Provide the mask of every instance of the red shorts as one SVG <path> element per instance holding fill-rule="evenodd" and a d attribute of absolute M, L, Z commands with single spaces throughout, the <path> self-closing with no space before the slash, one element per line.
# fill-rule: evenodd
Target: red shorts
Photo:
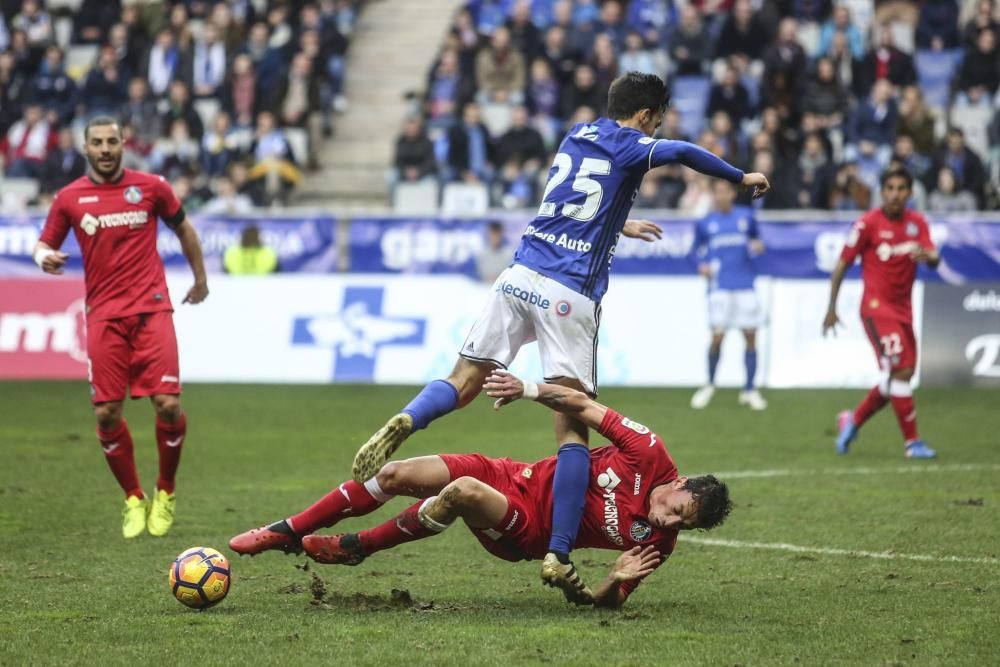
<path fill-rule="evenodd" d="M 912 323 L 892 318 L 880 318 L 865 316 L 863 322 L 870 341 L 880 362 L 884 359 L 888 361 L 890 371 L 916 367 L 917 357 L 917 345 Z"/>
<path fill-rule="evenodd" d="M 123 400 L 127 392 L 133 399 L 159 394 L 181 394 L 176 336 L 170 311 L 159 311 L 109 320 L 87 321 L 87 342 L 89 377 L 93 403 Z"/>
<path fill-rule="evenodd" d="M 547 550 L 550 531 L 546 528 L 543 513 L 534 500 L 516 483 L 529 464 L 513 461 L 509 458 L 495 459 L 477 454 L 463 455 L 441 455 L 440 457 L 448 467 L 452 480 L 466 476 L 474 478 L 487 484 L 506 497 L 508 504 L 508 510 L 500 525 L 488 530 L 470 529 L 488 552 L 504 560 L 513 561 L 542 558 Z"/>

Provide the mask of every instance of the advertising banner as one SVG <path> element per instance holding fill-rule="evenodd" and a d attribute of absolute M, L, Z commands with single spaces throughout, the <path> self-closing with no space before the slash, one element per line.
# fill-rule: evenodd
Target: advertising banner
<path fill-rule="evenodd" d="M 924 293 L 925 324 L 922 350 L 924 381 L 928 384 L 1000 387 L 1000 283 L 981 283 L 962 286 L 940 285 L 926 285 Z"/>
<path fill-rule="evenodd" d="M 76 278 L 46 277 L 34 279 L 0 278 L 0 378 L 71 379 L 83 379 L 87 377 L 87 360 L 85 339 L 84 296 L 83 280 Z"/>
<path fill-rule="evenodd" d="M 455 273 L 476 277 L 475 259 L 483 247 L 488 220 L 460 220 L 389 218 L 356 218 L 351 221 L 349 247 L 351 272 L 425 274 Z M 838 260 L 850 227 L 850 222 L 784 222 L 762 220 L 758 225 L 766 251 L 754 259 L 759 275 L 779 278 L 826 279 Z M 956 283 L 977 280 L 1000 280 L 1000 224 L 956 219 L 932 224 L 932 236 L 942 250 L 943 261 L 939 271 L 919 270 L 920 280 Z M 652 243 L 623 237 L 618 242 L 611 269 L 613 275 L 697 275 L 697 261 L 692 253 L 694 220 L 657 220 L 663 229 L 663 238 Z M 508 249 L 511 257 L 530 218 L 526 215 L 507 214 L 494 219 L 503 224 Z M 847 275 L 852 278 L 860 276 L 860 266 L 854 266 Z"/>
<path fill-rule="evenodd" d="M 430 219 L 356 218 L 351 221 L 349 237 L 350 269 L 356 273 L 390 273 L 419 274 L 456 273 L 475 278 L 477 274 L 475 261 L 484 246 L 487 221 L 475 220 L 447 221 Z"/>
<path fill-rule="evenodd" d="M 332 217 L 308 216 L 275 218 L 194 218 L 193 223 L 198 231 L 204 251 L 206 267 L 210 272 L 222 272 L 223 255 L 226 249 L 239 243 L 242 230 L 250 224 L 256 225 L 260 230 L 262 242 L 277 252 L 280 271 L 329 273 L 337 269 L 338 253 L 335 241 L 335 221 Z M 38 271 L 32 259 L 32 251 L 44 224 L 44 216 L 24 216 L 20 217 L 0 217 L 0 275 L 36 275 Z M 184 269 L 187 265 L 176 236 L 161 223 L 158 232 L 158 249 L 167 269 Z M 61 249 L 70 255 L 66 269 L 69 274 L 82 274 L 82 259 L 74 234 L 70 232 Z"/>
<path fill-rule="evenodd" d="M 198 307 L 179 303 L 191 283 L 187 272 L 168 273 L 168 284 L 173 296 L 183 381 L 227 382 L 421 384 L 447 375 L 492 286 L 457 276 L 316 275 L 298 274 L 249 277 L 216 276 L 210 279 L 210 297 Z M 599 386 L 696 386 L 705 383 L 709 331 L 704 280 L 693 277 L 623 277 L 613 282 L 605 300 L 597 353 Z M 756 290 L 769 319 L 758 332 L 758 383 L 765 387 L 866 387 L 878 381 L 878 366 L 856 315 L 861 286 L 852 280 L 844 284 L 839 313 L 845 325 L 836 338 L 823 339 L 820 332 L 827 291 L 826 282 L 761 279 Z M 46 276 L 38 279 L 0 279 L 0 378 L 86 378 L 82 280 Z M 734 330 L 725 339 L 716 381 L 725 387 L 743 384 L 743 337 Z M 523 347 L 511 369 L 530 379 L 544 377 L 536 343 Z M 915 321 L 919 335 L 922 291 L 914 293 Z"/>
<path fill-rule="evenodd" d="M 765 375 L 767 385 L 773 387 L 871 387 L 880 380 L 878 360 L 863 328 L 859 314 L 862 289 L 860 281 L 845 281 L 840 292 L 837 311 L 841 324 L 835 333 L 823 337 L 822 326 L 829 297 L 829 282 L 820 280 L 774 280 L 770 297 L 771 353 Z M 922 297 L 925 286 L 917 281 L 913 291 L 913 324 L 919 345 L 923 318 Z M 920 381 L 919 363 L 914 381 Z"/>
<path fill-rule="evenodd" d="M 368 276 L 276 276 L 261 278 L 224 278 L 213 281 L 211 299 L 199 307 L 181 306 L 175 314 L 184 380 L 195 381 L 418 384 L 447 376 L 491 286 L 456 277 L 396 277 Z M 600 386 L 698 386 L 706 381 L 706 354 L 709 338 L 704 281 L 696 278 L 623 278 L 613 283 L 605 301 L 598 347 L 598 378 Z M 820 331 L 827 287 L 821 282 L 760 280 L 758 295 L 773 317 L 758 334 L 758 381 L 765 386 L 865 387 L 876 383 L 879 369 L 855 314 L 860 285 L 846 284 L 840 312 L 846 326 L 835 339 L 823 340 Z M 738 387 L 744 380 L 742 335 L 732 331 L 725 340 L 718 375 L 719 384 Z M 523 348 L 511 369 L 532 379 L 543 376 L 536 343 Z M 187 288 L 186 276 L 171 276 L 172 292 Z"/>

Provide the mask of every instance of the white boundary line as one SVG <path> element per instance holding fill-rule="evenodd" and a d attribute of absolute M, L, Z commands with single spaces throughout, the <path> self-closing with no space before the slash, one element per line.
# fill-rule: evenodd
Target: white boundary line
<path fill-rule="evenodd" d="M 1000 464 L 949 464 L 943 465 L 937 464 L 923 465 L 916 463 L 911 465 L 888 468 L 863 467 L 845 468 L 749 470 L 711 473 L 722 480 L 737 479 L 820 475 L 824 476 L 845 475 L 865 475 L 956 472 L 991 471 L 1000 471 Z"/>
<path fill-rule="evenodd" d="M 768 543 L 685 536 L 679 537 L 683 541 L 701 545 L 749 549 L 787 551 L 797 553 L 808 553 L 824 555 L 856 557 L 889 560 L 902 560 L 928 562 L 944 562 L 995 565 L 1000 565 L 1000 559 L 989 557 L 940 556 L 920 554 L 909 554 L 890 552 L 876 552 L 834 548 L 812 547 L 781 543 Z"/>

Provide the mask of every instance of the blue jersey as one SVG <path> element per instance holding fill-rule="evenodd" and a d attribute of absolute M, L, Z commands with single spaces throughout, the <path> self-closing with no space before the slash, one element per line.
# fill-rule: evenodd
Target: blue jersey
<path fill-rule="evenodd" d="M 757 224 L 752 210 L 748 207 L 736 206 L 727 213 L 713 211 L 696 223 L 693 250 L 698 256 L 699 262 L 711 264 L 712 275 L 709 282 L 709 289 L 738 290 L 753 289 L 756 272 L 750 253 L 749 242 L 759 238 Z"/>
<path fill-rule="evenodd" d="M 680 141 L 651 139 L 637 130 L 620 126 L 617 122 L 602 117 L 592 124 L 576 124 L 562 141 L 555 157 L 537 216 L 526 229 L 514 257 L 514 262 L 532 269 L 596 301 L 600 301 L 607 289 L 609 269 L 615 248 L 642 179 L 648 170 L 669 163 L 680 163 L 704 173 L 738 183 L 743 180 L 743 172 L 696 145 Z"/>

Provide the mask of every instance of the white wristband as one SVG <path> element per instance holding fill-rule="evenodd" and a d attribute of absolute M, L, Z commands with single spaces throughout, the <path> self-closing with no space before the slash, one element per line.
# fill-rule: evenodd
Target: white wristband
<path fill-rule="evenodd" d="M 539 389 L 537 383 L 529 380 L 522 380 L 523 390 L 522 398 L 529 400 L 534 400 L 538 398 L 539 394 Z"/>
<path fill-rule="evenodd" d="M 55 251 L 49 248 L 38 247 L 33 254 L 33 261 L 42 269 L 44 261 L 49 257 L 54 254 Z"/>

